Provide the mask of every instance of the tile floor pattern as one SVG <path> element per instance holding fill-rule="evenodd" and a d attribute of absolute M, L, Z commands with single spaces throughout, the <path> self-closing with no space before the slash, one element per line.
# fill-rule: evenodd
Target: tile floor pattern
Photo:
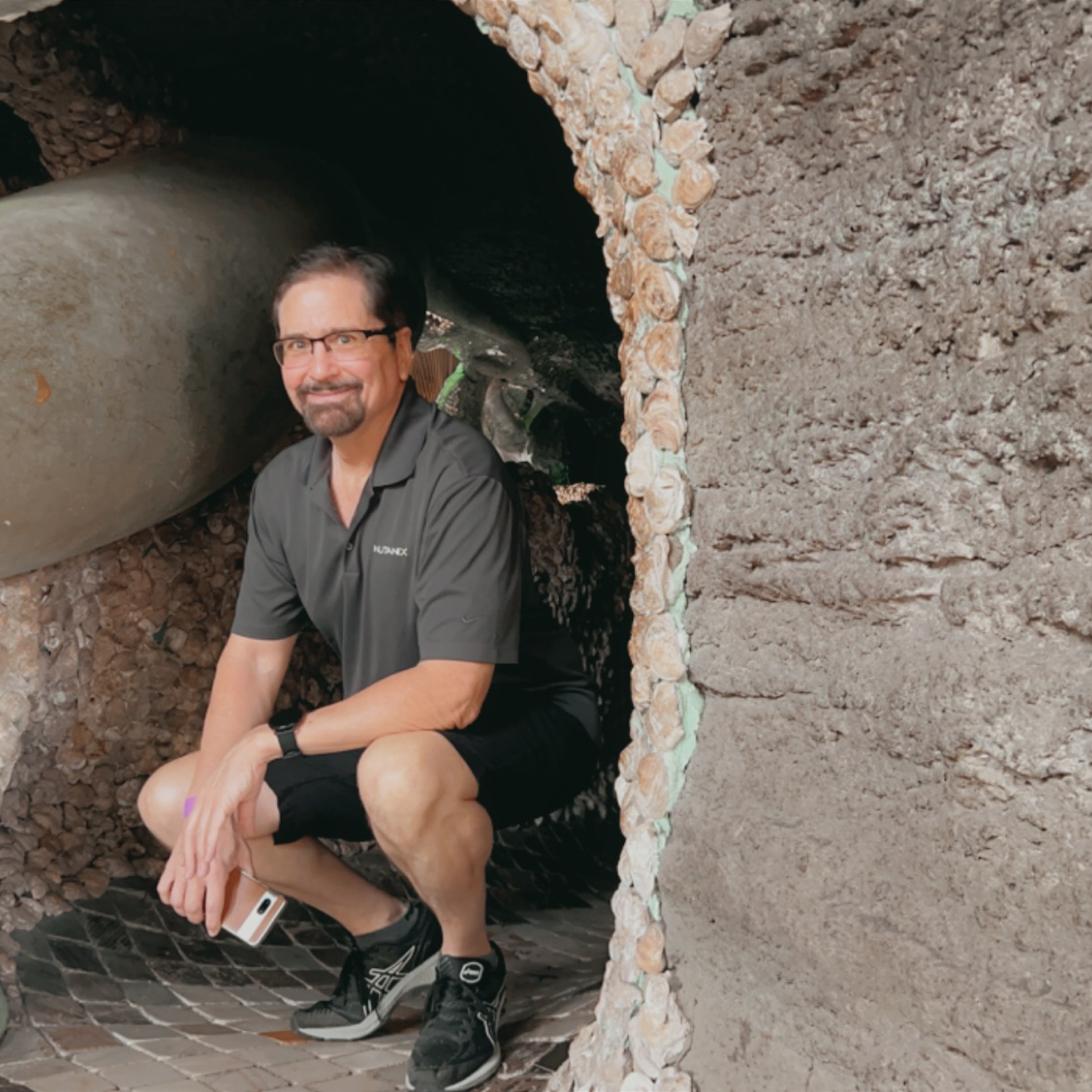
<path fill-rule="evenodd" d="M 16 968 L 23 1012 L 0 1044 L 0 1092 L 140 1092 L 262 1092 L 302 1087 L 315 1092 L 385 1092 L 404 1086 L 405 1065 L 418 1029 L 424 994 L 411 995 L 380 1034 L 366 1041 L 327 1044 L 294 1036 L 288 1029 L 289 1009 L 329 993 L 344 957 L 344 933 L 330 920 L 300 904 L 291 904 L 265 942 L 255 949 L 229 938 L 210 941 L 202 930 L 159 905 L 150 881 L 117 880 L 105 894 L 13 937 L 20 945 Z M 568 1042 L 592 1016 L 613 923 L 605 897 L 566 908 L 506 911 L 492 931 L 508 959 L 510 999 L 503 1032 L 506 1063 L 497 1077 L 482 1088 L 493 1092 L 541 1092 L 549 1075 L 566 1058 Z"/>

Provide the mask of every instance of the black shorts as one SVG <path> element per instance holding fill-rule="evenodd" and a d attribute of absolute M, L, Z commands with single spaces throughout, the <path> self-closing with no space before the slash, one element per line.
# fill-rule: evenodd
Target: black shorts
<path fill-rule="evenodd" d="M 578 719 L 554 705 L 527 703 L 526 708 L 485 709 L 477 721 L 465 728 L 440 731 L 468 765 L 479 785 L 478 800 L 490 815 L 496 830 L 528 821 L 562 807 L 591 782 L 598 764 L 598 749 Z M 358 792 L 356 770 L 363 748 L 353 750 L 275 760 L 268 765 L 265 779 L 276 795 L 281 822 L 273 840 L 279 845 L 307 836 L 362 841 L 373 838 Z"/>

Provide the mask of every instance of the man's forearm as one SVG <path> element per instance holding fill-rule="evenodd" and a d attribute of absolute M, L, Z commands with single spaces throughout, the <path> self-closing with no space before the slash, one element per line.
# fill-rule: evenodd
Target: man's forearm
<path fill-rule="evenodd" d="M 282 661 L 286 664 L 290 652 L 263 660 L 238 648 L 237 644 L 226 648 L 218 663 L 204 722 L 197 764 L 188 795 L 195 795 L 223 757 L 249 730 L 267 721 L 274 707 L 276 696 L 284 676 Z"/>
<path fill-rule="evenodd" d="M 343 700 L 309 712 L 296 730 L 297 742 L 303 754 L 322 754 L 365 747 L 382 736 L 401 732 L 464 727 L 476 718 L 492 678 L 493 665 L 445 661 L 426 661 L 414 667 L 387 677 Z M 280 749 L 268 729 L 261 744 L 263 758 L 276 758 Z"/>

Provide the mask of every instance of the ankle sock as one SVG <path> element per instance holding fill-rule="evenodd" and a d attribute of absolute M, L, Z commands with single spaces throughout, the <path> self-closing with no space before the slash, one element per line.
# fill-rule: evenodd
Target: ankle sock
<path fill-rule="evenodd" d="M 417 917 L 420 911 L 419 904 L 411 902 L 405 913 L 397 920 L 377 930 L 363 934 L 354 935 L 352 939 L 358 948 L 366 948 L 377 943 L 390 943 L 400 941 L 410 934 L 417 922 Z"/>

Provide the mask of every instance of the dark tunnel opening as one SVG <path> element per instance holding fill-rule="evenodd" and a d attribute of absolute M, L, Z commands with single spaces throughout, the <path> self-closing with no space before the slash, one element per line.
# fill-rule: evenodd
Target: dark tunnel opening
<path fill-rule="evenodd" d="M 622 838 L 613 788 L 619 753 L 629 737 L 629 636 L 632 539 L 626 516 L 616 326 L 609 310 L 595 214 L 573 187 L 573 167 L 556 118 L 528 87 L 523 72 L 452 5 L 430 0 L 325 0 L 139 3 L 135 0 L 72 0 L 31 18 L 61 31 L 70 20 L 128 69 L 118 84 L 124 108 L 135 118 L 150 110 L 167 131 L 265 144 L 292 163 L 341 168 L 468 304 L 517 337 L 530 360 L 530 371 L 494 387 L 487 362 L 472 368 L 447 408 L 477 422 L 499 412 L 518 427 L 519 441 L 503 453 L 517 469 L 529 517 L 536 578 L 556 614 L 569 626 L 600 689 L 606 747 L 597 780 L 575 802 L 544 821 L 499 833 L 489 875 L 489 911 L 492 924 L 517 927 L 532 914 L 606 908 Z M 129 767 L 122 816 L 64 836 L 94 838 L 113 850 L 117 876 L 136 866 L 135 894 L 119 893 L 112 883 L 105 896 L 138 916 L 163 852 L 136 822 L 133 785 L 159 762 L 194 745 L 200 702 L 170 708 L 140 696 L 158 722 L 143 740 L 120 740 L 94 761 Z M 208 572 L 180 582 L 199 602 L 194 612 L 175 601 L 145 637 L 155 655 L 178 651 L 186 671 L 205 670 L 223 630 L 202 620 L 224 610 L 242 562 L 237 553 L 213 589 Z M 132 540 L 142 559 L 238 542 L 252 471 L 190 510 Z M 300 640 L 286 697 L 318 705 L 339 695 L 339 675 L 319 636 Z M 0 105 L 0 174 L 10 191 L 47 181 L 25 122 Z M 26 830 L 50 757 L 44 749 L 24 757 L 0 808 L 0 825 Z M 400 888 L 376 850 L 340 847 L 377 885 Z M 130 714 L 132 682 L 105 703 L 107 717 Z M 21 955 L 20 983 L 35 993 L 45 972 Z M 64 807 L 64 787 L 46 777 L 47 807 Z M 293 939 L 325 924 L 300 917 L 289 933 Z M 63 102 L 42 102 L 35 124 L 42 127 Z M 55 914 L 61 904 L 44 900 L 39 908 Z M 203 627 L 206 648 L 194 648 Z"/>

